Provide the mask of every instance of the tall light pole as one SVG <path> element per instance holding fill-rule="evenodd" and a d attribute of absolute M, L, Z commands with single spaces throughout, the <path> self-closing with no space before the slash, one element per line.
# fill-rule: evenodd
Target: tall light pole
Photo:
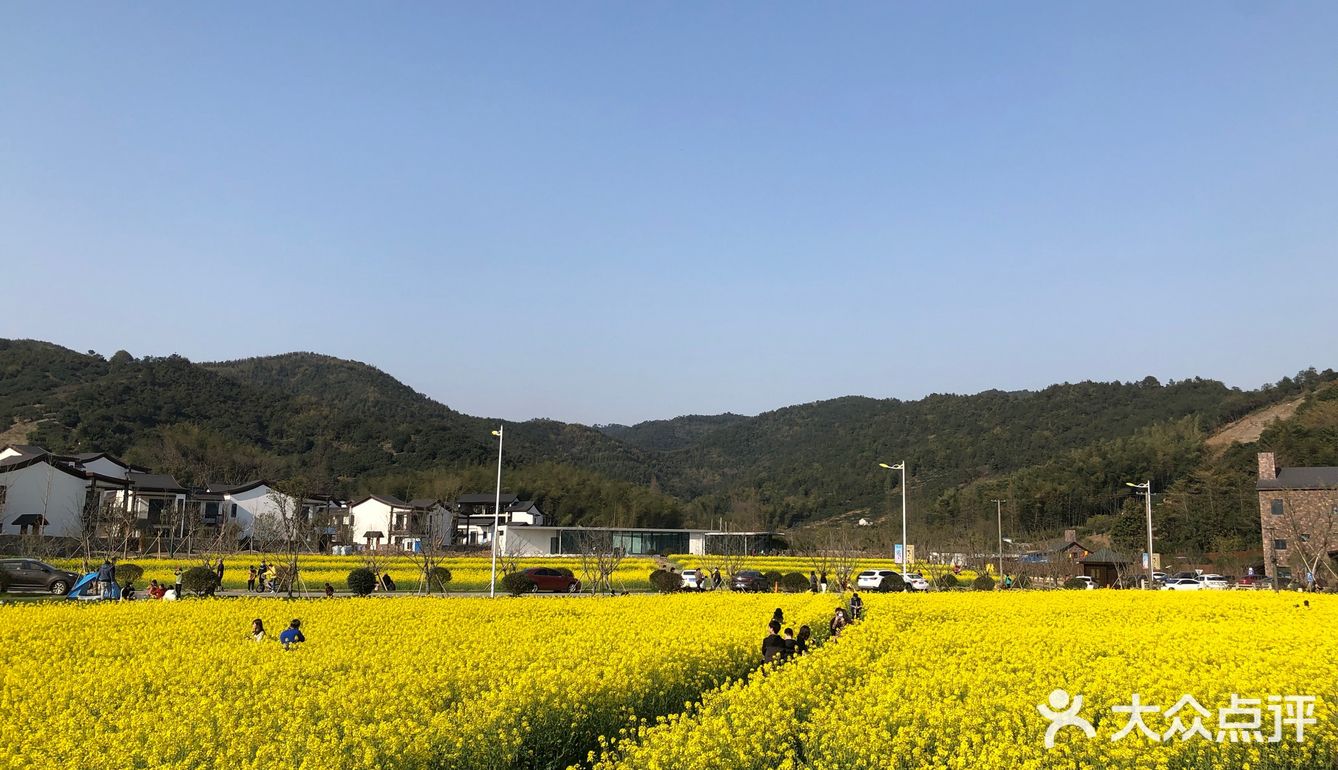
<path fill-rule="evenodd" d="M 901 548 L 901 570 L 903 577 L 906 573 L 908 556 L 907 545 L 906 522 L 907 499 L 906 492 L 906 466 L 904 460 L 898 464 L 892 465 L 880 462 L 878 466 L 890 470 L 899 470 L 901 474 L 900 480 L 902 503 L 902 525 Z"/>
<path fill-rule="evenodd" d="M 490 433 L 498 438 L 498 455 L 497 472 L 496 493 L 494 515 L 494 529 L 492 535 L 492 560 L 490 584 L 490 598 L 495 597 L 497 549 L 498 526 L 500 515 L 500 499 L 502 464 L 502 456 L 504 425 Z"/>
<path fill-rule="evenodd" d="M 1003 578 L 1002 530 L 1001 507 L 1003 502 L 1008 502 L 1005 500 L 995 499 L 997 511 L 998 531 L 998 567 L 999 569 L 998 578 L 1001 582 Z"/>
<path fill-rule="evenodd" d="M 1145 494 L 1145 502 L 1147 537 L 1147 566 L 1146 570 L 1147 590 L 1155 589 L 1152 560 L 1153 551 L 1152 508 L 1152 489 L 1150 479 L 1140 484 L 1125 482 L 1127 486 L 1144 490 Z"/>

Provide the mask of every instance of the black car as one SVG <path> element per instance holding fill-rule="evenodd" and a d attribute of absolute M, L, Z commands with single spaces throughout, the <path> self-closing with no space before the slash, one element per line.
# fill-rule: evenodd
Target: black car
<path fill-rule="evenodd" d="M 43 562 L 31 559 L 2 559 L 0 563 L 0 571 L 4 576 L 3 581 L 11 589 L 40 590 L 59 595 L 66 595 L 79 577 L 73 573 L 56 568 Z"/>
<path fill-rule="evenodd" d="M 762 572 L 755 570 L 742 570 L 733 574 L 732 583 L 732 589 L 736 591 L 759 592 L 767 589 L 766 579 Z"/>

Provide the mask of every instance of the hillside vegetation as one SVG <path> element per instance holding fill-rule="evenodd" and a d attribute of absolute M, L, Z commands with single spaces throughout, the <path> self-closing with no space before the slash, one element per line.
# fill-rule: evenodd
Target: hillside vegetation
<path fill-rule="evenodd" d="M 561 521 L 647 526 L 677 524 L 788 527 L 854 511 L 878 520 L 900 511 L 899 475 L 877 465 L 907 460 L 912 518 L 920 525 L 958 531 L 992 519 L 994 498 L 1009 499 L 1010 524 L 1021 532 L 1045 532 L 1087 523 L 1119 533 L 1131 496 L 1123 482 L 1151 477 L 1169 511 L 1182 500 L 1166 527 L 1178 540 L 1206 547 L 1224 539 L 1248 539 L 1250 517 L 1243 501 L 1255 445 L 1278 447 L 1287 462 L 1310 462 L 1334 450 L 1326 423 L 1333 371 L 1310 371 L 1249 392 L 1211 380 L 1065 383 L 1034 391 L 929 396 L 915 401 L 847 397 L 787 407 L 751 417 L 730 414 L 592 427 L 549 420 L 503 421 L 460 414 L 366 364 L 306 352 L 199 365 L 179 356 L 136 358 L 124 352 L 105 358 L 34 340 L 0 340 L 0 431 L 28 425 L 27 440 L 60 451 L 107 450 L 172 473 L 188 483 L 301 476 L 336 491 L 448 496 L 492 487 L 496 444 L 488 432 L 505 422 L 507 489 L 537 499 Z M 1301 399 L 1294 414 L 1263 429 L 1257 442 L 1208 452 L 1204 438 L 1226 424 L 1271 406 Z"/>

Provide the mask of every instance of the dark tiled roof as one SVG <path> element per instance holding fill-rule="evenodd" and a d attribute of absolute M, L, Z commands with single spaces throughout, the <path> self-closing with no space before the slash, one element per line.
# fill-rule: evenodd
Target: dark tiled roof
<path fill-rule="evenodd" d="M 407 506 L 413 508 L 418 508 L 429 509 L 438 505 L 439 501 L 435 499 L 425 498 L 419 498 L 408 501 Z"/>
<path fill-rule="evenodd" d="M 149 491 L 187 492 L 184 487 L 170 475 L 132 472 L 128 476 L 128 480 L 132 488 Z"/>
<path fill-rule="evenodd" d="M 22 456 L 27 457 L 33 457 L 47 454 L 47 451 L 42 447 L 34 445 L 28 445 L 10 444 L 5 448 L 13 449 Z"/>
<path fill-rule="evenodd" d="M 373 494 L 362 498 L 351 504 L 350 507 L 354 507 L 363 503 L 369 500 L 374 500 L 393 507 L 403 508 L 406 507 L 406 503 L 398 498 L 391 496 Z"/>
<path fill-rule="evenodd" d="M 1128 564 L 1133 563 L 1133 560 L 1108 548 L 1103 548 L 1095 552 L 1080 560 L 1081 564 L 1095 564 L 1099 563 L 1110 564 Z"/>
<path fill-rule="evenodd" d="M 261 479 L 234 485 L 218 484 L 210 484 L 208 491 L 213 493 L 228 494 L 238 494 L 252 490 L 262 486 L 272 486 L 268 481 Z"/>
<path fill-rule="evenodd" d="M 465 494 L 456 499 L 456 503 L 460 505 L 491 505 L 495 503 L 497 496 L 495 492 L 492 493 Z M 518 500 L 516 495 L 508 493 L 502 493 L 500 502 L 504 505 L 510 505 Z"/>
<path fill-rule="evenodd" d="M 1265 490 L 1276 489 L 1283 490 L 1292 489 L 1305 490 L 1324 489 L 1338 489 L 1338 467 L 1316 466 L 1318 467 L 1298 467 L 1284 468 L 1279 471 L 1276 479 L 1259 479 L 1257 483 L 1257 490 Z"/>
<path fill-rule="evenodd" d="M 535 502 L 532 500 L 525 500 L 523 501 L 516 501 L 510 504 L 507 508 L 508 511 L 526 511 L 535 506 Z"/>

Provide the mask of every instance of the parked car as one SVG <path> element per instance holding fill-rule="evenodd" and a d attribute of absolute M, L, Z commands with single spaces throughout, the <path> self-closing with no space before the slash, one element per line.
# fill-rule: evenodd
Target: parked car
<path fill-rule="evenodd" d="M 903 578 L 909 589 L 915 591 L 927 591 L 929 587 L 929 583 L 920 573 L 914 572 L 904 573 Z"/>
<path fill-rule="evenodd" d="M 1235 583 L 1234 588 L 1238 590 L 1247 590 L 1272 589 L 1272 579 L 1263 575 L 1248 575 L 1238 579 Z"/>
<path fill-rule="evenodd" d="M 581 589 L 581 583 L 579 579 L 559 569 L 539 567 L 531 567 L 521 571 L 534 582 L 537 591 L 544 591 L 578 593 Z"/>
<path fill-rule="evenodd" d="M 709 574 L 706 570 L 686 569 L 682 573 L 682 587 L 686 589 L 694 589 L 704 588 L 709 580 Z"/>
<path fill-rule="evenodd" d="M 1091 576 L 1083 575 L 1078 575 L 1071 578 L 1073 579 L 1081 581 L 1085 583 L 1087 589 L 1092 590 L 1097 587 L 1095 581 Z"/>
<path fill-rule="evenodd" d="M 40 561 L 29 559 L 0 559 L 0 572 L 4 573 L 9 586 L 16 589 L 39 590 L 58 595 L 66 595 L 79 577 L 73 573 L 62 570 Z"/>
<path fill-rule="evenodd" d="M 1170 576 L 1170 579 L 1192 579 L 1197 580 L 1201 573 L 1197 571 L 1180 571 Z"/>
<path fill-rule="evenodd" d="M 1223 576 L 1219 574 L 1203 574 L 1198 579 L 1204 589 L 1221 590 L 1226 590 L 1230 584 L 1228 580 Z"/>
<path fill-rule="evenodd" d="M 733 574 L 731 584 L 732 589 L 736 591 L 757 592 L 766 590 L 770 588 L 762 572 L 755 570 L 742 570 Z"/>
<path fill-rule="evenodd" d="M 1167 573 L 1160 571 L 1153 571 L 1153 578 L 1154 582 L 1159 583 L 1164 583 L 1167 579 Z"/>
<path fill-rule="evenodd" d="M 898 574 L 895 570 L 887 569 L 881 569 L 879 570 L 868 570 L 860 572 L 856 580 L 856 585 L 858 589 L 865 590 L 877 590 L 881 587 L 883 579 Z"/>
<path fill-rule="evenodd" d="M 1142 589 L 1147 581 L 1146 575 L 1123 575 L 1111 584 L 1111 588 L 1118 589 Z"/>
<path fill-rule="evenodd" d="M 1205 586 L 1196 578 L 1178 577 L 1167 579 L 1162 590 L 1174 590 L 1189 591 L 1200 590 Z"/>

